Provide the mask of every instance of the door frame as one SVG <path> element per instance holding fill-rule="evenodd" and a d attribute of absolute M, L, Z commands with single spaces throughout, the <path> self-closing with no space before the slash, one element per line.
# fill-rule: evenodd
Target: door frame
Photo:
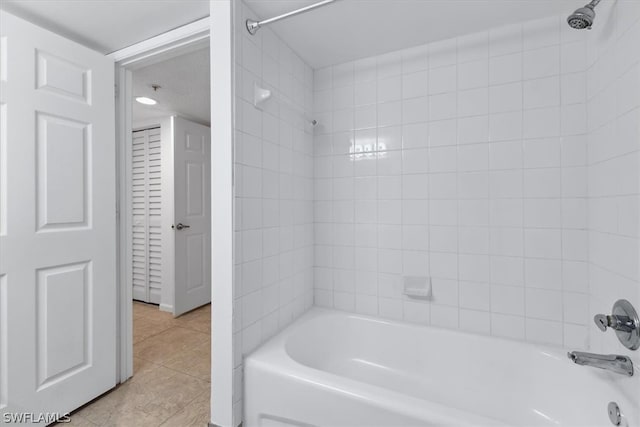
<path fill-rule="evenodd" d="M 133 375 L 133 318 L 132 269 L 130 261 L 132 257 L 132 236 L 130 232 L 132 209 L 131 195 L 128 189 L 131 184 L 131 160 L 127 148 L 131 146 L 133 126 L 132 120 L 133 86 L 132 76 L 133 70 L 205 47 L 209 39 L 211 22 L 209 16 L 194 22 L 106 55 L 115 61 L 116 130 L 116 167 L 117 181 L 116 185 L 117 273 L 118 283 L 117 308 L 117 330 L 118 334 L 117 349 L 116 383 L 124 382 Z"/>
<path fill-rule="evenodd" d="M 176 48 L 180 47 L 180 54 L 208 38 L 210 47 L 211 81 L 211 225 L 212 311 L 210 425 L 228 427 L 241 420 L 238 407 L 234 406 L 234 370 L 233 307 L 233 150 L 235 96 L 234 19 L 238 0 L 210 0 L 210 16 L 111 54 L 116 64 L 116 109 L 117 237 L 117 277 L 118 281 L 117 320 L 117 363 L 115 375 L 117 383 L 126 381 L 133 373 L 132 300 L 132 284 L 128 280 L 127 231 L 130 225 L 130 202 L 127 196 L 128 171 L 127 162 L 127 141 L 131 138 L 132 76 L 131 69 L 178 54 Z M 215 37 L 209 36 L 215 28 Z"/>

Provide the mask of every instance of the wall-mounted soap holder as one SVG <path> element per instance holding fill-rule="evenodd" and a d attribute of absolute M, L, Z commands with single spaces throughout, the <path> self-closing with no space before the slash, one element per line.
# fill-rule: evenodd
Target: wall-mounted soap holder
<path fill-rule="evenodd" d="M 627 348 L 633 350 L 640 348 L 640 320 L 636 311 L 629 301 L 621 299 L 615 302 L 613 306 L 611 315 L 598 314 L 594 316 L 594 321 L 600 330 L 604 332 L 609 328 L 614 329 L 620 342 Z"/>
<path fill-rule="evenodd" d="M 404 294 L 412 298 L 427 299 L 431 297 L 432 291 L 431 281 L 430 277 L 422 276 L 404 276 Z"/>
<path fill-rule="evenodd" d="M 258 86 L 254 81 L 254 106 L 258 108 L 260 108 L 262 103 L 263 103 L 269 99 L 270 99 L 272 95 L 272 91 L 268 89 Z"/>

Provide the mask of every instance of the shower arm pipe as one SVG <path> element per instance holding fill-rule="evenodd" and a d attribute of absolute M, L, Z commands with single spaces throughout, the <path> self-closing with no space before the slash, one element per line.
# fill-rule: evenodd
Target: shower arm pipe
<path fill-rule="evenodd" d="M 303 120 L 312 126 L 316 126 L 318 123 L 318 121 L 308 116 L 304 109 L 295 104 L 288 99 L 280 95 L 281 96 L 276 96 L 276 98 L 280 104 L 302 115 Z"/>
<path fill-rule="evenodd" d="M 247 29 L 251 35 L 255 35 L 259 28 L 263 26 L 289 17 L 304 13 L 337 1 L 338 0 L 325 0 L 293 11 L 281 15 L 264 20 L 258 21 L 247 19 L 246 24 Z"/>
<path fill-rule="evenodd" d="M 286 98 L 281 95 L 276 94 L 273 98 L 280 104 L 298 113 L 302 116 L 303 120 L 312 126 L 316 126 L 318 123 L 317 119 L 310 118 L 306 113 L 303 108 L 299 107 L 290 100 Z M 257 86 L 254 86 L 254 107 L 261 109 L 260 104 L 272 98 L 271 90 L 266 97 L 262 98 L 257 97 L 258 90 L 265 90 Z"/>

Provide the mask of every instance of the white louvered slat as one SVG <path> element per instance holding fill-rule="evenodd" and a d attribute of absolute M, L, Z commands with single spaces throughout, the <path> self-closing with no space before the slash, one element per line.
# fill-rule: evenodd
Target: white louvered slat
<path fill-rule="evenodd" d="M 150 297 L 153 302 L 159 303 L 160 292 L 162 285 L 162 251 L 161 228 L 159 220 L 151 220 L 157 224 L 150 225 L 149 230 L 149 277 Z M 157 301 L 153 301 L 157 298 Z"/>
<path fill-rule="evenodd" d="M 135 299 L 153 303 L 160 303 L 160 291 L 162 283 L 162 240 L 160 219 L 162 190 L 161 185 L 161 135 L 160 128 L 153 128 L 134 132 L 132 148 L 132 180 L 131 193 L 133 221 L 132 233 L 133 255 L 132 263 L 133 283 L 133 294 Z"/>
<path fill-rule="evenodd" d="M 147 253 L 145 241 L 146 241 L 146 224 L 147 210 L 145 201 L 146 185 L 146 162 L 148 139 L 146 131 L 133 132 L 132 159 L 132 201 L 133 225 L 132 229 L 133 235 L 132 241 L 133 247 L 132 271 L 133 275 L 133 298 L 138 300 L 147 301 L 148 299 L 147 280 Z"/>

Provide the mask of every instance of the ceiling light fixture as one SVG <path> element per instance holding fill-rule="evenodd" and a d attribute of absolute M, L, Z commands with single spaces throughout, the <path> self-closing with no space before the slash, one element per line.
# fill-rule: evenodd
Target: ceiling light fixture
<path fill-rule="evenodd" d="M 154 99 L 147 97 L 141 96 L 135 98 L 137 102 L 138 102 L 145 105 L 156 105 L 157 103 L 158 102 Z"/>

